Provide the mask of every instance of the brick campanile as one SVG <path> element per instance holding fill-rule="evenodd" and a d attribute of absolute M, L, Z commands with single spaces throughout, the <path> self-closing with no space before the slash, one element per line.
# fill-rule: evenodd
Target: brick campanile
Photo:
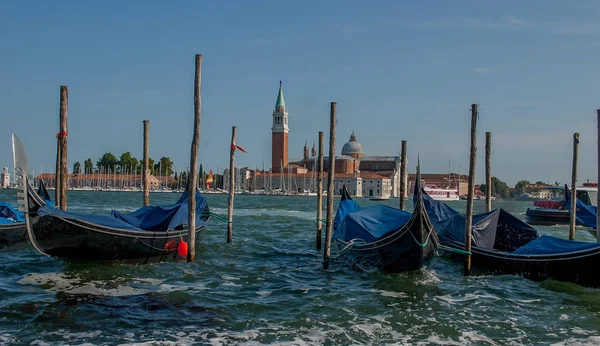
<path fill-rule="evenodd" d="M 288 125 L 288 114 L 285 103 L 282 88 L 282 83 L 281 80 L 277 100 L 273 114 L 272 137 L 272 172 L 282 172 L 282 169 L 288 165 L 288 134 L 289 130 Z"/>

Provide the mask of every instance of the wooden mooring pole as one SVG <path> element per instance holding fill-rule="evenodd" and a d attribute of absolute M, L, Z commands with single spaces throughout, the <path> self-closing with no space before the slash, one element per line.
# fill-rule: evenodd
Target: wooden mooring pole
<path fill-rule="evenodd" d="M 335 157 L 335 149 L 336 141 L 335 137 L 336 131 L 336 120 L 337 106 L 336 102 L 331 102 L 330 107 L 330 137 L 329 146 L 328 169 L 328 179 L 327 202 L 327 213 L 326 228 L 325 243 L 323 269 L 329 269 L 329 262 L 331 242 L 331 238 L 333 227 L 333 210 L 334 188 Z"/>
<path fill-rule="evenodd" d="M 60 86 L 60 99 L 59 122 L 59 131 L 57 134 L 57 153 L 55 185 L 55 203 L 61 210 L 66 210 L 67 204 L 68 164 L 67 151 L 67 143 L 68 129 L 67 125 L 68 115 L 68 86 Z"/>
<path fill-rule="evenodd" d="M 232 226 L 233 208 L 235 188 L 235 172 L 234 161 L 235 157 L 236 141 L 237 127 L 233 125 L 232 129 L 232 133 L 230 153 L 230 161 L 229 184 L 229 189 L 228 212 L 227 235 L 227 243 L 232 243 Z"/>
<path fill-rule="evenodd" d="M 405 186 L 406 181 L 405 176 L 406 175 L 407 161 L 406 153 L 407 147 L 407 140 L 402 140 L 401 144 L 401 148 L 400 179 L 400 188 L 399 192 L 400 204 L 399 206 L 401 210 L 405 210 L 406 185 Z"/>
<path fill-rule="evenodd" d="M 466 276 L 470 275 L 471 265 L 471 250 L 472 228 L 473 205 L 474 195 L 475 165 L 476 167 L 476 153 L 477 149 L 476 144 L 476 129 L 478 114 L 478 104 L 472 104 L 471 113 L 471 124 L 470 147 L 470 156 L 468 188 L 468 192 L 466 212 L 465 239 L 465 252 L 466 250 L 464 265 L 464 275 Z"/>
<path fill-rule="evenodd" d="M 188 256 L 187 261 L 191 262 L 195 261 L 196 225 L 196 200 L 195 196 L 197 184 L 197 165 L 199 144 L 200 140 L 201 118 L 201 84 L 202 54 L 196 54 L 195 59 L 195 72 L 194 95 L 194 128 L 191 148 L 190 169 L 188 188 L 188 230 L 189 234 L 188 239 Z"/>
<path fill-rule="evenodd" d="M 323 164 L 324 138 L 324 134 L 321 130 L 318 134 L 318 163 L 317 171 L 318 169 L 317 182 L 317 206 L 316 243 L 316 247 L 317 251 L 320 251 L 322 246 L 322 227 L 323 223 L 322 220 L 323 216 L 322 209 L 323 187 Z"/>
<path fill-rule="evenodd" d="M 149 120 L 143 120 L 143 153 L 142 176 L 143 203 L 144 206 L 148 206 L 150 202 L 149 193 L 149 129 Z"/>
<path fill-rule="evenodd" d="M 597 164 L 598 169 L 597 174 L 597 180 L 599 190 L 600 188 L 600 109 L 597 109 L 597 123 L 598 129 L 597 140 L 598 144 L 597 151 L 597 155 L 598 159 Z M 597 212 L 596 221 L 596 238 L 599 243 L 600 241 L 600 230 L 599 232 L 598 227 L 600 224 L 600 213 Z M 600 206 L 600 194 L 597 193 L 597 206 Z"/>
<path fill-rule="evenodd" d="M 486 213 L 492 210 L 492 205 L 491 201 L 492 193 L 491 165 L 491 132 L 486 132 L 486 136 L 485 159 L 485 170 L 486 192 L 485 190 L 486 198 Z"/>
<path fill-rule="evenodd" d="M 578 151 L 579 137 L 579 133 L 574 133 L 573 138 L 573 156 L 572 169 L 571 192 L 570 208 L 569 231 L 569 240 L 575 240 L 576 220 L 576 212 L 577 190 L 577 186 L 576 188 L 577 180 Z"/>

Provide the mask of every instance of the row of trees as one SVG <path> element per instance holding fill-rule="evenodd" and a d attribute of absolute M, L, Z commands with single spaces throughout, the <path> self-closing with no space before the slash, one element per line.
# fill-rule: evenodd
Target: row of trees
<path fill-rule="evenodd" d="M 76 174 L 87 173 L 87 174 L 103 172 L 122 173 L 141 174 L 143 161 L 132 156 L 130 152 L 123 152 L 118 159 L 114 154 L 107 152 L 94 165 L 91 158 L 84 161 L 83 171 L 81 162 L 76 162 L 73 166 L 73 173 Z M 154 159 L 149 158 L 150 175 L 170 176 L 174 174 L 173 165 L 173 161 L 168 157 L 162 156 L 157 163 Z"/>
<path fill-rule="evenodd" d="M 492 195 L 496 196 L 502 199 L 514 198 L 526 192 L 527 187 L 532 184 L 526 180 L 522 180 L 516 183 L 514 190 L 511 190 L 506 183 L 500 180 L 496 176 L 491 178 L 492 191 Z M 486 184 L 480 184 L 480 191 L 486 191 Z M 536 181 L 535 185 L 545 185 L 547 184 L 541 181 Z M 531 191 L 537 191 L 541 190 L 541 186 L 540 188 L 535 188 Z M 556 182 L 555 185 L 559 185 Z"/>

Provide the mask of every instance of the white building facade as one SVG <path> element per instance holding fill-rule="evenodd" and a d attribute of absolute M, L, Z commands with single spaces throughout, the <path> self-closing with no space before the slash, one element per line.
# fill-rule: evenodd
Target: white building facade
<path fill-rule="evenodd" d="M 4 166 L 3 171 L 0 175 L 0 188 L 9 188 L 10 186 L 10 176 L 9 171 L 7 167 L 5 167 Z"/>

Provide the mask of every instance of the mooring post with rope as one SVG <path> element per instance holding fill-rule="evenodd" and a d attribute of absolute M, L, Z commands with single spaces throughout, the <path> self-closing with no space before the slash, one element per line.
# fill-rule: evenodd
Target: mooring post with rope
<path fill-rule="evenodd" d="M 230 159 L 229 182 L 229 188 L 228 211 L 227 236 L 227 243 L 232 243 L 232 226 L 233 208 L 235 188 L 235 168 L 234 164 L 236 144 L 237 126 L 232 126 L 232 134 L 230 152 Z"/>
<path fill-rule="evenodd" d="M 317 213 L 316 220 L 317 218 L 316 231 L 316 247 L 317 251 L 321 251 L 323 218 L 322 211 L 323 185 L 323 162 L 324 138 L 324 134 L 321 130 L 318 134 L 318 165 L 317 172 L 318 170 L 317 181 Z"/>
<path fill-rule="evenodd" d="M 578 152 L 579 138 L 579 133 L 574 133 L 573 138 L 573 155 L 572 170 L 571 191 L 570 198 L 571 196 L 570 205 L 569 232 L 569 240 L 575 240 L 576 222 L 576 212 L 577 190 L 577 186 L 576 188 L 577 180 Z"/>
<path fill-rule="evenodd" d="M 465 237 L 465 248 L 464 275 L 466 276 L 470 275 L 471 265 L 471 253 L 472 231 L 473 202 L 474 198 L 474 181 L 475 177 L 476 155 L 477 148 L 476 145 L 476 128 L 478 116 L 478 104 L 472 104 L 471 109 L 471 125 L 470 148 L 470 155 L 468 188 L 468 192 L 466 214 Z"/>
<path fill-rule="evenodd" d="M 194 121 L 193 136 L 191 148 L 190 167 L 190 173 L 188 177 L 188 240 L 189 244 L 187 261 L 191 262 L 195 261 L 196 223 L 196 203 L 197 173 L 198 147 L 199 149 L 201 122 L 201 84 L 202 54 L 196 54 L 195 59 L 195 72 L 194 95 Z"/>
<path fill-rule="evenodd" d="M 68 115 L 68 86 L 60 86 L 60 100 L 59 123 L 59 131 L 56 136 L 57 138 L 57 154 L 56 169 L 55 204 L 62 210 L 66 210 L 67 206 L 67 187 L 68 182 L 67 153 L 67 143 L 68 129 L 67 125 Z"/>
<path fill-rule="evenodd" d="M 330 107 L 330 141 L 329 146 L 328 169 L 328 181 L 327 204 L 327 213 L 326 230 L 325 243 L 323 267 L 325 269 L 329 269 L 329 262 L 331 242 L 331 238 L 333 227 L 333 209 L 334 187 L 335 154 L 335 149 L 336 141 L 335 137 L 336 131 L 336 120 L 337 106 L 336 102 L 331 102 Z"/>

